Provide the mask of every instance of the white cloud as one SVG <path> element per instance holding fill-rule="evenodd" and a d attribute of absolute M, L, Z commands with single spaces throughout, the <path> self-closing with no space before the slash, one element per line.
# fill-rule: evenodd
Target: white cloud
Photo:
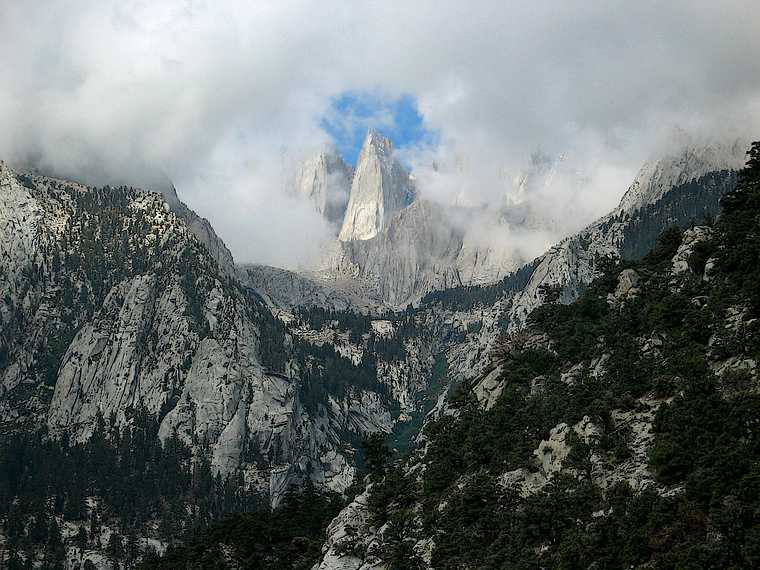
<path fill-rule="evenodd" d="M 673 1 L 667 3 L 610 1 L 546 2 L 259 2 L 53 2 L 0 3 L 0 157 L 12 162 L 32 161 L 63 174 L 94 179 L 121 177 L 138 182 L 153 167 L 166 171 L 190 205 L 209 218 L 240 260 L 294 265 L 326 230 L 321 221 L 283 193 L 291 160 L 327 142 L 319 124 L 333 96 L 351 89 L 415 95 L 428 128 L 440 133 L 441 147 L 409 154 L 435 197 L 463 192 L 477 201 L 503 195 L 507 178 L 525 166 L 537 147 L 553 155 L 567 153 L 566 173 L 554 182 L 540 198 L 571 220 L 577 226 L 610 209 L 643 159 L 665 143 L 673 126 L 717 136 L 731 127 L 751 137 L 760 120 L 760 18 L 754 1 Z M 433 158 L 447 166 L 450 177 L 423 171 Z M 585 184 L 575 184 L 577 170 Z"/>

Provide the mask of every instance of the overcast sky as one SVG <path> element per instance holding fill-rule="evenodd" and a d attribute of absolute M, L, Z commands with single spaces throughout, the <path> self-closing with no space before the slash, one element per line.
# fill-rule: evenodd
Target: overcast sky
<path fill-rule="evenodd" d="M 712 137 L 757 135 L 760 115 L 760 14 L 756 0 L 449 2 L 216 2 L 19 2 L 0 0 L 0 158 L 16 164 L 33 162 L 48 170 L 84 179 L 122 178 L 138 182 L 150 169 L 166 172 L 190 206 L 211 220 L 238 260 L 294 266 L 315 254 L 315 245 L 329 231 L 314 214 L 286 192 L 294 161 L 332 141 L 337 131 L 325 129 L 348 94 L 364 94 L 378 106 L 377 123 L 397 120 L 392 111 L 399 98 L 417 108 L 421 137 L 404 141 L 403 158 L 419 170 L 423 193 L 442 201 L 454 196 L 491 200 L 509 191 L 510 178 L 525 167 L 536 150 L 564 159 L 584 184 L 557 184 L 546 211 L 572 212 L 563 232 L 590 221 L 615 205 L 643 160 L 671 144 L 674 131 Z M 423 176 L 433 159 L 449 167 L 450 176 Z"/>

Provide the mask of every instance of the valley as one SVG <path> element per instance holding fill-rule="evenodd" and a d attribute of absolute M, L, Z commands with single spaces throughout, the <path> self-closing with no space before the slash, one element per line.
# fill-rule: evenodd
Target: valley
<path fill-rule="evenodd" d="M 601 353 L 589 364 L 575 364 L 578 354 L 557 355 L 556 342 L 530 328 L 540 312 L 545 323 L 565 321 L 540 306 L 562 307 L 588 296 L 587 288 L 617 264 L 630 264 L 646 255 L 666 228 L 691 226 L 717 216 L 721 197 L 734 190 L 744 151 L 741 142 L 686 149 L 644 167 L 615 210 L 523 266 L 492 266 L 487 251 L 469 258 L 465 241 L 440 206 L 414 197 L 413 184 L 393 157 L 391 143 L 376 132 L 369 132 L 345 204 L 345 216 L 327 267 L 301 274 L 264 266 L 237 265 L 209 224 L 180 201 L 172 187 L 159 193 L 126 187 L 95 187 L 0 167 L 3 289 L 0 406 L 7 458 L 6 505 L 22 487 L 35 488 L 46 475 L 29 472 L 40 442 L 50 442 L 46 455 L 62 467 L 61 477 L 45 484 L 57 506 L 50 510 L 26 495 L 12 512 L 22 526 L 31 520 L 55 530 L 57 555 L 82 563 L 104 564 L 111 539 L 79 532 L 94 520 L 129 548 L 132 562 L 158 553 L 209 522 L 238 511 L 286 508 L 302 490 L 353 500 L 329 526 L 321 569 L 389 567 L 375 546 L 391 539 L 362 527 L 382 485 L 415 472 L 414 461 L 438 461 L 434 445 L 450 446 L 429 435 L 468 410 L 500 408 L 505 397 L 504 375 L 562 373 L 563 380 L 590 373 L 598 384 L 611 356 Z M 601 438 L 597 415 L 586 412 L 559 427 L 536 427 L 549 454 L 538 474 L 520 467 L 502 475 L 525 494 L 541 493 L 567 454 L 568 438 Z M 340 170 L 339 184 L 348 184 L 345 168 L 335 159 L 318 159 L 303 167 L 299 190 L 331 221 L 338 220 L 329 195 L 333 168 Z M 177 473 L 171 491 L 159 489 L 126 504 L 110 499 L 121 482 L 104 483 L 96 462 L 149 486 L 159 470 Z M 595 486 L 626 482 L 638 491 L 654 481 L 645 465 L 650 435 L 633 443 L 636 462 L 593 479 Z M 402 463 L 361 493 L 370 464 L 367 443 L 376 433 Z M 637 387 L 638 411 L 612 410 L 613 421 L 640 422 L 646 432 L 662 401 Z M 436 541 L 425 537 L 425 525 L 409 513 L 398 532 L 411 533 L 424 566 Z M 545 355 L 547 370 L 527 372 L 535 364 L 519 363 L 524 354 Z M 346 524 L 359 533 L 352 541 L 363 554 L 346 554 Z M 4 544 L 14 544 L 19 531 L 5 526 Z M 42 552 L 33 540 L 16 557 Z M 469 386 L 476 403 L 460 402 Z M 85 489 L 72 490 L 76 480 L 92 481 Z M 688 273 L 690 253 L 680 253 Z M 540 380 L 530 391 L 543 394 Z M 135 465 L 130 454 L 144 458 Z"/>

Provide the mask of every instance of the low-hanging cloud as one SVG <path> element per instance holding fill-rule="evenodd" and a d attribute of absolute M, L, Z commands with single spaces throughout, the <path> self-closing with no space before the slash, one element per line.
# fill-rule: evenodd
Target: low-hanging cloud
<path fill-rule="evenodd" d="M 149 180 L 152 172 L 163 171 L 174 181 L 183 199 L 213 223 L 238 260 L 296 266 L 307 260 L 332 230 L 306 206 L 287 193 L 296 160 L 330 142 L 320 125 L 336 95 L 363 91 L 415 97 L 426 128 L 438 134 L 435 146 L 405 149 L 405 162 L 414 165 L 423 191 L 438 200 L 486 202 L 515 193 L 514 181 L 538 148 L 551 157 L 565 156 L 555 180 L 532 193 L 546 206 L 545 219 L 558 221 L 551 236 L 571 231 L 614 206 L 643 159 L 668 145 L 673 128 L 710 137 L 755 134 L 760 119 L 760 19 L 754 0 L 642 2 L 604 1 L 552 2 L 322 2 L 56 2 L 0 3 L 0 159 L 94 182 Z"/>

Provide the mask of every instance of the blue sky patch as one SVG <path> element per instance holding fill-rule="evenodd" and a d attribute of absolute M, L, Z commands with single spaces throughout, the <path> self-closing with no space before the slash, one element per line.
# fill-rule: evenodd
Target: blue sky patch
<path fill-rule="evenodd" d="M 404 95 L 397 98 L 387 98 L 373 93 L 352 91 L 343 93 L 333 98 L 329 111 L 322 119 L 320 125 L 332 139 L 338 151 L 349 164 L 355 165 L 363 140 L 369 127 L 373 127 L 379 132 L 390 138 L 397 149 L 422 144 L 434 144 L 435 134 L 425 128 L 423 119 L 418 110 L 415 98 L 410 95 Z"/>

